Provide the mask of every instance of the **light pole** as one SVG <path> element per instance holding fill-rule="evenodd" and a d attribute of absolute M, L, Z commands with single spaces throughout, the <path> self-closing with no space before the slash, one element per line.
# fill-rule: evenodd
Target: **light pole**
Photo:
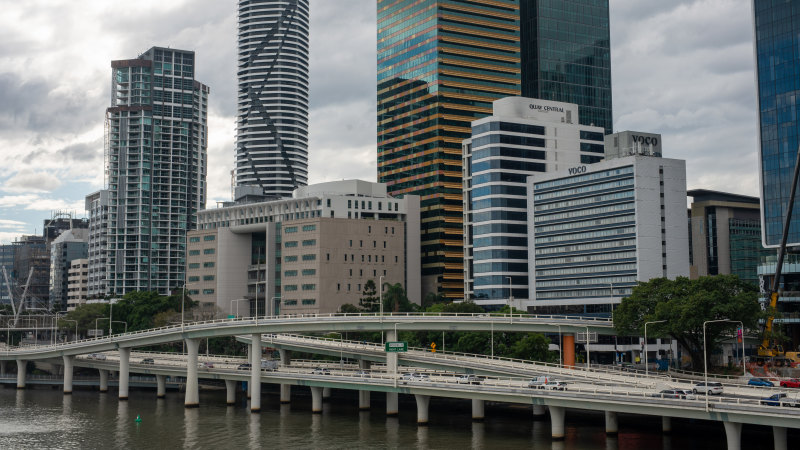
<path fill-rule="evenodd" d="M 383 282 L 383 276 L 382 274 L 379 278 L 379 299 L 381 322 L 383 321 L 383 304 L 382 300 Z"/>
<path fill-rule="evenodd" d="M 590 339 L 589 332 L 589 328 L 590 327 L 586 326 L 586 343 L 587 363 L 587 371 L 590 370 L 590 356 L 589 343 Z"/>
<path fill-rule="evenodd" d="M 562 338 L 561 326 L 560 324 L 556 324 L 557 328 L 558 326 L 559 334 L 558 346 L 559 348 L 559 366 L 563 366 L 563 358 L 562 349 L 563 345 Z"/>
<path fill-rule="evenodd" d="M 113 305 L 112 300 L 109 300 L 109 308 L 110 306 L 109 314 L 110 312 L 109 319 L 109 338 L 112 334 L 112 326 L 113 320 L 112 322 L 113 314 Z"/>
<path fill-rule="evenodd" d="M 99 331 L 98 324 L 99 320 L 107 320 L 110 318 L 96 318 L 96 328 L 95 326 L 96 336 L 94 337 L 98 338 Z"/>
<path fill-rule="evenodd" d="M 742 324 L 742 334 L 743 332 L 743 324 L 741 321 L 737 321 L 726 319 L 719 319 L 717 320 L 703 321 L 703 339 L 704 361 L 704 386 L 706 390 L 705 393 L 705 405 L 707 412 L 709 407 L 708 404 L 708 382 L 707 359 L 706 336 L 706 325 L 709 323 L 715 323 L 724 322 L 737 323 Z M 744 356 L 744 335 L 742 335 L 743 347 L 743 358 Z M 744 360 L 743 365 L 744 367 Z"/>
<path fill-rule="evenodd" d="M 57 318 L 57 322 L 58 320 L 62 320 L 68 322 L 74 322 L 75 324 L 75 340 L 77 343 L 78 337 L 78 321 L 76 320 L 60 318 Z"/>
<path fill-rule="evenodd" d="M 510 277 L 504 277 L 508 280 L 509 286 L 509 302 L 508 300 L 509 308 L 509 313 L 513 314 L 513 303 L 512 282 L 512 277 L 508 276 Z"/>
<path fill-rule="evenodd" d="M 339 332 L 329 332 L 329 334 L 338 334 L 340 337 L 340 370 L 343 370 L 343 334 Z"/>
<path fill-rule="evenodd" d="M 125 325 L 125 329 L 124 333 L 127 333 L 127 324 L 128 326 L 127 322 L 123 321 L 113 321 L 113 323 L 123 323 Z"/>
<path fill-rule="evenodd" d="M 648 324 L 659 323 L 663 323 L 668 321 L 666 320 L 659 320 L 661 321 L 657 321 L 645 322 L 644 329 L 644 351 L 645 368 L 646 376 L 650 375 L 649 374 L 648 360 L 647 349 L 647 326 Z"/>
<path fill-rule="evenodd" d="M 231 312 L 233 312 L 233 304 L 236 304 L 236 312 L 235 314 L 238 319 L 238 303 L 236 302 L 246 301 L 250 301 L 247 299 L 236 299 L 231 301 Z"/>
<path fill-rule="evenodd" d="M 277 316 L 277 314 L 275 305 L 275 301 L 276 299 L 280 299 L 282 297 L 279 295 L 272 297 L 270 301 L 270 304 L 272 312 L 271 316 Z"/>

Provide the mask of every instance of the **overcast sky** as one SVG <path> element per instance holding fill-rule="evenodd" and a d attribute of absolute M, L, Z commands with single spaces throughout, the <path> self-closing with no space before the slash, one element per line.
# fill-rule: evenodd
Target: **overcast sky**
<path fill-rule="evenodd" d="M 23 234 L 41 233 L 42 223 L 55 210 L 70 210 L 84 217 L 84 196 L 103 187 L 103 143 L 104 111 L 110 104 L 110 60 L 134 58 L 155 44 L 196 51 L 196 78 L 210 87 L 208 205 L 230 198 L 230 171 L 233 167 L 235 112 L 236 0 L 140 0 L 122 3 L 103 0 L 0 0 L 0 242 L 7 243 Z M 610 0 L 614 131 L 631 130 L 662 133 L 664 157 L 686 159 L 688 188 L 704 188 L 758 196 L 755 88 L 750 0 Z M 311 0 L 310 183 L 349 178 L 376 180 L 375 59 L 375 0 Z"/>

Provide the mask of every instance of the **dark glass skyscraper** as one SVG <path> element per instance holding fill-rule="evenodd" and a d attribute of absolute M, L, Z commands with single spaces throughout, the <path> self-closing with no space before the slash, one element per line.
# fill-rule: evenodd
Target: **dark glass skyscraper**
<path fill-rule="evenodd" d="M 779 246 L 781 238 L 798 146 L 800 104 L 796 100 L 800 95 L 800 19 L 800 0 L 753 0 L 755 32 L 756 77 L 758 94 L 760 161 L 760 185 L 762 204 L 761 213 L 764 246 Z M 789 245 L 800 245 L 800 197 L 795 202 L 788 240 Z"/>
<path fill-rule="evenodd" d="M 610 53 L 609 0 L 521 0 L 521 27 L 522 95 L 526 97 L 579 104 L 580 124 L 604 127 L 606 135 L 612 133 L 612 109 Z"/>
<path fill-rule="evenodd" d="M 461 142 L 471 135 L 471 122 L 491 114 L 493 101 L 502 97 L 520 95 L 519 0 L 468 1 L 464 0 L 377 0 L 378 64 L 378 181 L 387 184 L 390 195 L 416 194 L 421 196 L 422 254 L 423 293 L 436 292 L 450 298 L 463 298 L 463 273 L 462 181 Z"/>
<path fill-rule="evenodd" d="M 239 0 L 238 69 L 238 107 L 235 172 L 237 185 L 260 186 L 265 195 L 272 197 L 289 197 L 295 188 L 307 185 L 308 173 L 309 6 L 308 0 Z"/>

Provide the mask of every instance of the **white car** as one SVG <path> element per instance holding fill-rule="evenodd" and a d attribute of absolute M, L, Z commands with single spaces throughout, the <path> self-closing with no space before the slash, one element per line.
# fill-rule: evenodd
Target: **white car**
<path fill-rule="evenodd" d="M 457 382 L 459 384 L 472 384 L 479 385 L 483 383 L 483 378 L 473 374 L 466 374 L 458 377 Z"/>
<path fill-rule="evenodd" d="M 541 389 L 552 390 L 567 391 L 567 383 L 563 381 L 557 380 L 552 380 L 539 387 Z"/>
<path fill-rule="evenodd" d="M 704 382 L 698 382 L 691 391 L 695 394 L 721 395 L 723 392 L 723 385 L 718 382 L 708 382 L 707 384 Z"/>
<path fill-rule="evenodd" d="M 548 382 L 548 377 L 544 376 L 539 376 L 535 377 L 529 381 L 527 386 L 530 388 L 542 388 L 542 386 Z"/>

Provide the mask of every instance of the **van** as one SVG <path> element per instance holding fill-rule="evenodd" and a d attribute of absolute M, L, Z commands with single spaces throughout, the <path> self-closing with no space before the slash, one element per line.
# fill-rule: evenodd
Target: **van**
<path fill-rule="evenodd" d="M 529 382 L 527 386 L 530 388 L 534 388 L 538 387 L 543 386 L 548 382 L 548 377 L 546 376 L 538 376 L 533 378 L 532 378 Z"/>

